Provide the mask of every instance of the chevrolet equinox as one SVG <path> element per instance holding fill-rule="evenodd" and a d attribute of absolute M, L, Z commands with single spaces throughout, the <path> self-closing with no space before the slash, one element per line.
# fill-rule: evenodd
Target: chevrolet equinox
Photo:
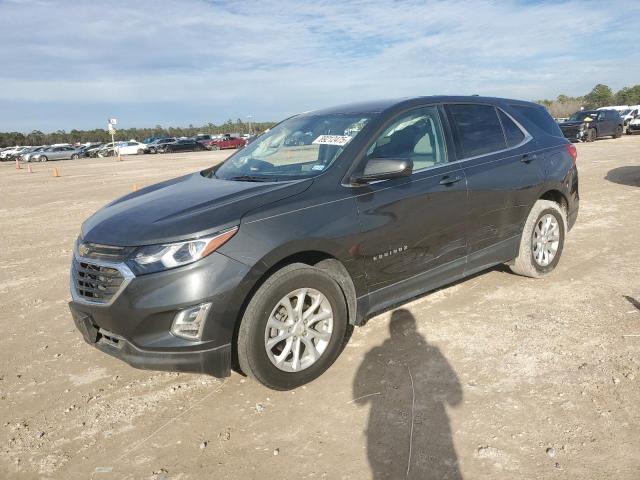
<path fill-rule="evenodd" d="M 288 118 L 219 165 L 141 189 L 109 203 L 84 222 L 75 245 L 71 269 L 71 313 L 86 342 L 138 368 L 204 373 L 221 377 L 236 369 L 273 389 L 291 389 L 319 377 L 336 359 L 353 329 L 377 312 L 503 262 L 515 273 L 538 278 L 552 271 L 560 261 L 566 233 L 576 221 L 579 202 L 576 150 L 542 106 L 527 102 L 499 98 L 431 96 L 391 101 L 375 101 L 308 112 Z"/>

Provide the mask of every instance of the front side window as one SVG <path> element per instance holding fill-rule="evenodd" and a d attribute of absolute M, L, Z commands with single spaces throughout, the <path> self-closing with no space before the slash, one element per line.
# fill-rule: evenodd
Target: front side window
<path fill-rule="evenodd" d="M 460 158 L 468 158 L 499 151 L 507 148 L 503 130 L 495 107 L 487 105 L 473 104 L 453 104 L 446 107 L 449 118 L 456 133 L 456 144 Z"/>
<path fill-rule="evenodd" d="M 437 107 L 425 107 L 403 114 L 388 127 L 383 132 L 367 150 L 366 159 L 380 158 L 409 159 L 413 161 L 413 172 L 447 162 L 447 158 L 443 131 L 438 112 Z"/>
<path fill-rule="evenodd" d="M 349 143 L 373 117 L 372 113 L 360 114 L 337 114 L 312 114 L 296 116 L 284 121 L 233 155 L 212 173 L 215 177 L 228 180 L 251 181 L 282 181 L 316 176 L 328 168 Z"/>

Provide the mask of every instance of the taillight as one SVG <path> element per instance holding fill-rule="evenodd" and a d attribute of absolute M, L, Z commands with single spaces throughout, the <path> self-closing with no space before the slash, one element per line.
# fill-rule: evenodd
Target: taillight
<path fill-rule="evenodd" d="M 570 143 L 569 143 L 565 145 L 565 148 L 573 160 L 573 164 L 575 165 L 577 160 L 577 149 L 574 144 Z"/>

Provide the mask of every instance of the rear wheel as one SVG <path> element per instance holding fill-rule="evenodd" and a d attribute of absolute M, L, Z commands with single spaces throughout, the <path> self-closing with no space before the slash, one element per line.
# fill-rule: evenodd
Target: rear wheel
<path fill-rule="evenodd" d="M 510 269 L 515 273 L 525 276 L 536 278 L 551 272 L 559 262 L 563 248 L 567 223 L 565 212 L 557 203 L 546 200 L 538 200 L 532 208 L 523 228 L 518 255 Z"/>
<path fill-rule="evenodd" d="M 333 363 L 340 353 L 347 330 L 347 310 L 343 294 L 337 282 L 321 269 L 302 264 L 292 264 L 281 269 L 268 278 L 252 297 L 244 313 L 238 334 L 237 347 L 239 365 L 244 373 L 270 388 L 278 390 L 288 390 L 312 381 L 319 376 Z"/>
<path fill-rule="evenodd" d="M 79 155 L 77 154 L 73 154 L 71 157 L 72 160 L 75 160 L 79 158 Z"/>
<path fill-rule="evenodd" d="M 212 151 L 215 151 L 220 150 L 220 147 L 217 145 L 213 145 L 210 147 Z"/>
<path fill-rule="evenodd" d="M 48 158 L 47 157 L 43 155 L 44 156 L 41 156 L 39 160 L 41 161 L 39 162 L 47 162 L 48 160 Z"/>

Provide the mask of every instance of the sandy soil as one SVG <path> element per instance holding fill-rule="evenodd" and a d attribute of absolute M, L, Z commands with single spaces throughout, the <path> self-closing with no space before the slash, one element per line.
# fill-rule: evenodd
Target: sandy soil
<path fill-rule="evenodd" d="M 9 164 L 0 164 L 0 478 L 113 479 L 290 478 L 364 479 L 368 478 L 563 479 L 639 479 L 640 471 L 640 136 L 578 145 L 582 203 L 577 225 L 569 236 L 558 269 L 542 281 L 521 278 L 499 267 L 428 295 L 375 318 L 355 333 L 343 354 L 328 372 L 307 387 L 284 393 L 270 391 L 236 374 L 225 381 L 202 376 L 136 370 L 84 344 L 68 313 L 68 269 L 72 245 L 82 221 L 103 204 L 138 187 L 209 166 L 227 156 L 226 152 L 128 157 L 124 162 L 102 159 L 35 164 L 32 175 Z M 56 166 L 62 177 L 50 175 Z"/>

